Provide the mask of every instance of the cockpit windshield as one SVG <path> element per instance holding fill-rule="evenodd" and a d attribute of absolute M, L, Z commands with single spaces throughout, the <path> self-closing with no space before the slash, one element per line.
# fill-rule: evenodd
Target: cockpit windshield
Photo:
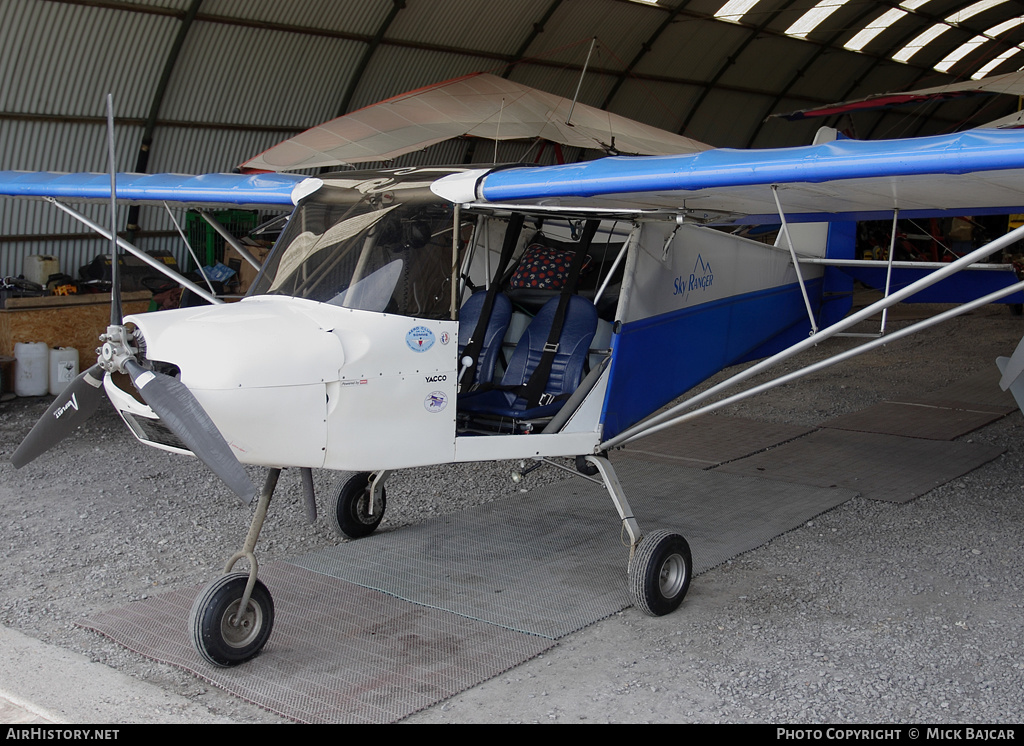
<path fill-rule="evenodd" d="M 360 195 L 347 190 L 349 199 L 308 200 L 295 209 L 251 294 L 287 295 L 357 309 L 436 319 L 450 318 L 452 297 L 452 206 L 435 199 L 401 202 L 402 193 L 379 192 Z"/>

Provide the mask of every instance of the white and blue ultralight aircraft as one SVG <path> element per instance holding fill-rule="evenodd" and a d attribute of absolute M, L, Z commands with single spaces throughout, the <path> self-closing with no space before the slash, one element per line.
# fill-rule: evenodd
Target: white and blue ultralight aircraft
<path fill-rule="evenodd" d="M 614 157 L 570 165 L 473 169 L 430 167 L 335 173 L 309 179 L 281 174 L 183 176 L 117 174 L 116 199 L 128 203 L 294 208 L 246 298 L 230 304 L 192 285 L 211 305 L 121 317 L 115 308 L 96 363 L 69 385 L 18 448 L 11 461 L 19 468 L 54 445 L 97 410 L 104 392 L 135 436 L 149 446 L 202 458 L 244 501 L 259 500 L 245 544 L 196 601 L 189 623 L 197 651 L 213 665 L 235 665 L 258 655 L 271 633 L 274 611 L 270 593 L 258 577 L 254 548 L 281 468 L 300 468 L 313 516 L 312 468 L 354 472 L 331 502 L 330 520 L 343 535 L 360 538 L 376 530 L 386 507 L 384 482 L 395 470 L 431 464 L 488 460 L 576 458 L 576 472 L 605 484 L 631 546 L 627 583 L 636 606 L 652 616 L 676 610 L 691 584 L 691 555 L 685 538 L 668 530 L 641 531 L 607 455 L 618 446 L 992 301 L 1021 303 L 1023 286 L 1009 266 L 978 263 L 1023 237 L 1019 228 L 951 263 L 931 266 L 854 261 L 855 221 L 1024 211 L 1024 131 L 978 131 L 894 142 L 832 140 L 804 147 L 754 151 L 716 149 L 678 156 Z M 924 298 L 938 287 L 943 299 L 965 302 L 944 314 L 711 404 L 722 391 L 912 295 Z M 112 198 L 110 175 L 2 172 L 0 195 L 46 199 L 111 238 L 69 204 Z M 885 299 L 850 316 L 853 274 L 868 270 L 889 278 Z M 655 415 L 690 389 L 728 366 L 764 358 L 734 377 Z M 775 247 L 715 227 L 782 223 Z M 242 464 L 270 468 L 262 491 L 252 483 Z M 167 268 L 121 238 L 117 244 L 163 272 Z M 268 340 L 287 345 L 287 355 L 267 355 Z M 249 571 L 232 571 L 239 558 L 247 561 Z"/>

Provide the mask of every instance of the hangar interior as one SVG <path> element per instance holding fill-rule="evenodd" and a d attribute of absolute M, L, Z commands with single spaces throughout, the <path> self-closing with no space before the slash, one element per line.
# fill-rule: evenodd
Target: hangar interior
<path fill-rule="evenodd" d="M 320 124 L 400 94 L 482 71 L 720 149 L 781 148 L 809 144 L 822 124 L 856 139 L 877 140 L 949 133 L 1012 118 L 1020 108 L 1016 67 L 1024 57 L 1024 0 L 861 2 L 854 0 L 280 0 L 5 0 L 0 31 L 4 76 L 0 86 L 0 171 L 102 172 L 106 167 L 105 93 L 113 94 L 119 170 L 152 174 L 229 172 L 276 144 Z M 749 521 L 728 546 L 705 547 L 729 532 L 710 522 L 697 566 L 704 573 L 802 524 L 839 524 L 827 511 L 856 498 L 902 505 L 983 465 L 1000 462 L 1004 447 L 959 438 L 994 423 L 1002 437 L 1018 426 L 1002 419 L 1017 411 L 1007 394 L 991 394 L 992 370 L 960 387 L 935 385 L 917 397 L 902 390 L 870 412 L 799 410 L 795 425 L 770 408 L 764 421 L 720 418 L 712 425 L 626 449 L 624 474 L 642 486 L 668 524 L 679 520 L 678 484 L 692 480 L 686 511 L 713 510 L 728 485 Z M 555 580 L 540 594 L 537 568 L 565 570 L 546 555 L 528 561 L 512 597 L 526 618 L 509 622 L 484 593 L 453 613 L 503 629 L 481 648 L 508 650 L 508 659 L 373 718 L 399 720 L 547 651 L 559 640 L 630 605 L 620 587 L 593 602 L 622 571 L 624 548 L 607 539 L 621 529 L 597 478 L 585 494 L 557 484 L 529 499 L 574 504 L 575 515 L 601 515 L 603 523 L 587 541 L 609 553 L 598 562 L 586 555 L 587 579 L 575 588 L 579 617 L 546 619 L 534 630 L 537 616 L 567 600 Z M 20 275 L 27 256 L 52 255 L 68 275 L 108 250 L 106 242 L 45 202 L 0 200 L 0 277 Z M 337 562 L 323 554 L 267 568 L 283 588 L 281 609 L 329 607 L 314 621 L 283 613 L 280 638 L 303 640 L 314 623 L 334 633 L 338 608 L 364 623 L 360 603 L 377 603 L 378 595 L 339 599 L 326 576 L 368 588 L 378 581 L 376 546 L 368 544 L 353 579 L 350 553 Z M 456 137 L 370 166 L 470 165 L 525 161 L 542 165 L 596 159 L 602 150 Z M 431 607 L 430 593 L 451 580 L 446 557 L 417 577 L 403 565 L 412 535 L 419 558 L 443 545 L 426 513 L 398 515 L 421 528 L 392 537 L 398 566 L 381 593 Z M 557 547 L 577 541 L 576 528 L 539 508 L 525 519 L 516 511 L 530 502 L 522 497 L 507 516 L 483 502 L 464 514 L 467 576 L 479 570 L 493 531 L 548 518 Z M 187 263 L 176 225 L 166 211 L 150 206 L 123 211 L 120 228 L 137 246 Z M 227 540 L 205 538 L 177 576 L 165 627 L 179 632 L 181 617 L 195 615 L 193 582 Z M 290 681 L 268 706 L 259 692 L 241 695 L 288 719 L 336 722 L 350 713 L 303 711 L 313 696 L 294 697 Z M 82 461 L 110 480 L 77 511 L 102 514 L 107 499 L 134 478 L 78 442 Z M 173 649 L 144 655 L 193 671 L 231 692 L 230 676 L 209 676 L 192 653 L 195 629 L 160 641 Z M 159 601 L 147 577 L 134 585 L 130 635 L 147 636 Z M 120 639 L 126 619 L 107 594 L 93 605 L 105 609 L 77 626 Z M 106 543 L 123 540 L 112 521 L 95 529 L 81 565 L 107 568 Z M 943 87 L 942 92 L 881 107 L 858 102 L 871 96 Z M 391 676 L 392 649 L 357 663 L 366 679 Z M 201 524 L 228 533 L 232 527 L 182 511 L 170 510 L 179 535 Z M 987 355 L 1006 341 L 984 331 L 999 326 L 993 315 L 980 318 L 975 343 Z M 391 483 L 393 504 L 426 485 L 441 495 L 429 476 Z M 413 636 L 448 630 L 447 610 L 430 609 Z M 33 489 L 42 472 L 25 469 L 1 487 L 12 492 Z M 170 460 L 148 470 L 203 491 Z M 39 559 L 34 544 L 1 572 L 28 572 Z M 401 324 L 403 341 L 411 350 L 435 334 Z M 848 467 L 849 483 L 835 477 L 836 452 L 864 457 Z M 770 501 L 749 486 L 770 470 L 777 481 Z M 823 539 L 812 550 L 837 566 L 848 562 Z M 106 323 L 79 310 L 74 320 L 90 335 Z M 82 616 L 70 601 L 59 601 L 58 623 Z M 956 520 L 934 521 L 909 509 L 910 521 L 955 528 Z M 416 414 L 445 409 L 443 397 L 423 406 L 417 390 Z M 3 524 L 18 525 L 21 518 L 0 500 Z M 102 224 L 106 206 L 86 205 L 82 212 Z M 149 297 L 125 297 L 125 311 L 142 310 Z M 6 437 L 27 423 L 33 405 L 25 405 Z M 268 546 L 275 561 L 302 543 Z M 313 646 L 303 653 L 310 666 L 320 663 L 324 650 Z M 276 684 L 276 672 L 256 675 L 256 689 Z M 538 549 L 519 535 L 502 536 L 508 545 Z M 353 636 L 338 635 L 324 649 L 343 650 Z M 980 95 L 974 88 L 1005 77 L 1007 84 Z M 945 360 L 966 352 L 952 343 L 937 356 Z M 440 656 L 449 667 L 465 662 L 446 648 Z M 862 523 L 870 526 L 881 509 L 869 503 Z M 825 402 L 839 397 L 830 382 L 818 393 Z M 870 388 L 884 389 L 889 380 L 874 372 Z M 302 483 L 303 497 L 315 504 L 312 481 Z M 938 562 L 926 551 L 904 562 Z M 508 569 L 499 562 L 487 570 L 500 578 Z M 340 680 L 357 665 L 343 659 Z M 264 413 L 250 407 L 256 430 Z M 817 471 L 809 486 L 800 469 Z M 1005 680 L 1020 680 L 1016 664 Z M 921 425 L 922 410 L 936 418 Z"/>

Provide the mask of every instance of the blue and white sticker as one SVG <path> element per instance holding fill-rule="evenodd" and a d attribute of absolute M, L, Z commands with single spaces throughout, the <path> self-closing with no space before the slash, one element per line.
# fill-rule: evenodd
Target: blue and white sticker
<path fill-rule="evenodd" d="M 428 350 L 433 346 L 435 339 L 434 333 L 429 329 L 423 326 L 417 326 L 410 330 L 406 336 L 406 342 L 409 348 L 417 352 L 424 352 Z"/>
<path fill-rule="evenodd" d="M 425 408 L 428 412 L 437 413 L 442 411 L 446 408 L 448 401 L 447 395 L 441 391 L 433 391 L 425 398 L 424 403 Z"/>
<path fill-rule="evenodd" d="M 441 333 L 440 337 L 440 341 L 442 345 L 448 345 L 450 341 L 450 334 L 446 331 Z"/>

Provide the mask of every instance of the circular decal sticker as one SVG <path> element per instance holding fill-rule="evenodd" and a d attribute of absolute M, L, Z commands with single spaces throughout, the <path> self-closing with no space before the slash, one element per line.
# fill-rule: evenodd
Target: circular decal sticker
<path fill-rule="evenodd" d="M 427 411 L 430 412 L 435 413 L 443 411 L 446 407 L 448 399 L 446 394 L 441 391 L 434 391 L 429 394 L 424 401 L 424 405 Z"/>
<path fill-rule="evenodd" d="M 450 334 L 447 332 L 443 332 L 440 336 L 440 341 L 442 345 L 447 345 L 450 341 Z"/>
<path fill-rule="evenodd" d="M 433 346 L 435 339 L 433 332 L 429 329 L 421 325 L 410 330 L 406 336 L 406 342 L 409 348 L 417 352 L 424 352 L 428 350 Z"/>

